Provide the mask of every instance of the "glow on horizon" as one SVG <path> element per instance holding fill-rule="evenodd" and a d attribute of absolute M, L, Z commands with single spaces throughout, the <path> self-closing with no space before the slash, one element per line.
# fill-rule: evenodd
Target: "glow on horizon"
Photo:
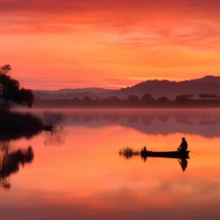
<path fill-rule="evenodd" d="M 0 44 L 1 48 L 0 55 L 1 65 L 10 63 L 12 67 L 12 76 L 20 81 L 22 86 L 34 89 L 52 89 L 98 87 L 115 89 L 130 86 L 149 79 L 165 79 L 178 81 L 199 78 L 209 75 L 220 75 L 220 5 L 218 0 L 207 1 L 203 0 L 182 0 L 177 2 L 172 0 L 145 1 L 141 0 L 134 1 L 116 0 L 85 0 L 81 1 L 75 0 L 71 1 L 65 0 L 61 2 L 56 0 L 37 1 L 28 3 L 24 0 L 0 0 Z"/>

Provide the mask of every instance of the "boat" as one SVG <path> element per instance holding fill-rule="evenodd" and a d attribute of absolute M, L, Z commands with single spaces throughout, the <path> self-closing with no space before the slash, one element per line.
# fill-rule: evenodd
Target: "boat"
<path fill-rule="evenodd" d="M 156 152 L 144 150 L 142 150 L 141 153 L 141 157 L 154 157 L 169 158 L 173 158 L 188 159 L 189 157 L 189 152 L 191 151 L 177 151 L 161 152 Z"/>

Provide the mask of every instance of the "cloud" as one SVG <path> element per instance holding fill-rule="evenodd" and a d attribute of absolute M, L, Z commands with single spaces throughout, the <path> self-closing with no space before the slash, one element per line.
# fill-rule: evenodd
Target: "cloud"
<path fill-rule="evenodd" d="M 21 66 L 25 66 L 34 74 L 44 69 L 47 74 L 53 73 L 60 74 L 58 68 L 66 67 L 66 77 L 79 71 L 82 75 L 91 75 L 95 78 L 124 78 L 128 77 L 155 78 L 167 76 L 174 78 L 177 73 L 184 72 L 188 74 L 181 77 L 192 78 L 190 74 L 217 74 L 219 70 L 220 28 L 220 2 L 216 0 L 165 0 L 82 0 L 39 0 L 35 1 L 25 0 L 0 0 L 0 34 L 1 50 L 0 54 L 2 61 L 17 66 L 18 75 L 21 75 Z M 121 81 L 111 82 L 107 86 L 114 87 L 123 86 Z M 75 60 L 82 64 L 76 64 Z"/>
<path fill-rule="evenodd" d="M 200 40 L 210 38 L 219 37 L 219 32 L 220 2 L 216 0 L 181 0 L 177 1 L 171 0 L 159 0 L 155 1 L 151 0 L 139 0 L 135 1 L 119 0 L 65 0 L 61 1 L 57 0 L 40 0 L 36 1 L 22 0 L 14 0 L 8 1 L 4 0 L 0 0 L 0 29 L 1 33 L 27 33 L 31 32 L 44 33 L 56 33 L 80 31 L 82 29 L 94 29 L 104 31 L 108 31 L 116 35 L 126 35 L 126 39 L 119 39 L 118 42 L 107 42 L 110 43 L 116 43 L 127 44 L 137 46 L 141 46 L 144 44 L 164 44 L 168 45 L 173 44 L 180 45 L 189 44 L 189 40 L 194 45 L 201 48 Z M 218 43 L 216 38 L 213 43 L 210 39 L 207 43 L 212 44 Z"/>
<path fill-rule="evenodd" d="M 138 0 L 134 1 L 130 0 L 62 0 L 64 1 L 56 0 L 40 0 L 36 1 L 22 0 L 0 0 L 0 7 L 2 12 L 7 11 L 11 12 L 28 10 L 26 11 L 45 12 L 60 12 L 78 12 L 108 10 L 120 10 L 122 11 L 139 9 L 141 11 L 176 11 L 183 10 L 194 11 L 194 13 L 197 11 L 204 12 L 213 11 L 218 11 L 220 8 L 220 4 L 218 0 L 181 0 L 177 1 L 173 0 L 156 0 L 158 1 L 150 0 Z"/>

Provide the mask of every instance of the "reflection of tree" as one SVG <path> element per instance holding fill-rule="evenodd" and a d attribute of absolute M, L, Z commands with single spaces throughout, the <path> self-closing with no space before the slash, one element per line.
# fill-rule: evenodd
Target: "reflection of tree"
<path fill-rule="evenodd" d="M 158 119 L 158 120 L 162 122 L 166 122 L 168 119 L 169 118 L 165 115 L 161 115 L 161 117 L 159 114 Z"/>
<path fill-rule="evenodd" d="M 137 123 L 139 121 L 139 117 L 135 116 L 131 116 L 130 118 L 129 116 L 128 122 L 131 123 Z"/>
<path fill-rule="evenodd" d="M 87 122 L 91 121 L 93 117 L 91 116 L 86 116 L 84 119 L 85 122 Z"/>
<path fill-rule="evenodd" d="M 219 122 L 218 121 L 206 120 L 205 120 L 200 120 L 199 123 L 199 125 L 215 125 Z"/>
<path fill-rule="evenodd" d="M 45 134 L 45 138 L 44 143 L 45 146 L 60 146 L 64 144 L 65 142 L 65 134 L 62 128 L 60 129 L 55 131 L 49 132 L 46 131 L 44 134 Z"/>
<path fill-rule="evenodd" d="M 144 124 L 146 125 L 150 125 L 152 122 L 152 118 L 145 116 L 141 118 Z"/>
<path fill-rule="evenodd" d="M 179 116 L 177 117 L 176 118 L 176 122 L 182 124 L 193 125 L 193 121 L 189 119 L 191 118 L 188 116 Z"/>
<path fill-rule="evenodd" d="M 114 115 L 110 118 L 111 123 L 112 122 L 117 122 L 119 119 L 119 117 Z"/>
<path fill-rule="evenodd" d="M 23 167 L 25 164 L 26 163 L 31 163 L 34 157 L 33 151 L 31 147 L 27 147 L 29 148 L 26 150 L 18 149 L 20 150 L 9 151 L 9 147 L 8 143 L 0 143 L 2 144 L 0 145 L 5 147 L 1 148 L 0 161 L 0 183 L 4 188 L 9 189 L 11 185 L 9 181 L 8 182 L 8 178 L 10 175 L 19 171 L 19 167 L 20 163 Z"/>
<path fill-rule="evenodd" d="M 0 152 L 3 152 L 8 150 L 9 144 L 11 142 L 7 141 L 0 141 Z"/>
<path fill-rule="evenodd" d="M 80 112 L 80 111 L 72 113 L 71 114 L 73 121 L 73 125 L 97 126 L 110 125 L 114 124 L 133 129 L 146 134 L 161 134 L 166 135 L 177 132 L 181 133 L 190 134 L 197 134 L 201 135 L 205 137 L 219 137 L 220 133 L 217 127 L 220 122 L 220 114 L 217 110 L 212 112 L 211 117 L 209 112 L 203 110 L 199 110 L 178 109 L 164 109 L 140 110 L 129 110 L 127 111 L 107 109 L 107 110 L 94 111 Z M 211 128 L 206 131 L 200 126 L 208 126 Z"/>

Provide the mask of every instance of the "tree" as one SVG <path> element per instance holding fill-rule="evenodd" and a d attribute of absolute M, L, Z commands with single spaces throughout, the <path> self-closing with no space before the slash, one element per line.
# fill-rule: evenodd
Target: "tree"
<path fill-rule="evenodd" d="M 110 101 L 119 101 L 119 98 L 115 96 L 111 96 L 113 97 L 110 97 Z"/>
<path fill-rule="evenodd" d="M 12 105 L 17 104 L 25 104 L 29 107 L 31 107 L 34 101 L 34 96 L 31 91 L 32 90 L 27 90 L 23 88 L 21 89 L 20 90 L 20 85 L 18 80 L 13 79 L 10 75 L 11 67 L 10 65 L 5 65 L 1 67 L 0 68 L 0 106 L 5 109 L 9 109 Z"/>
<path fill-rule="evenodd" d="M 144 94 L 144 95 L 141 99 L 142 102 L 150 102 L 152 98 L 152 95 L 148 93 Z"/>
<path fill-rule="evenodd" d="M 28 106 L 28 108 L 31 108 L 34 102 L 34 96 L 31 90 L 25 89 L 23 88 L 19 90 L 19 99 L 21 100 L 18 100 L 18 104 L 24 104 Z"/>
<path fill-rule="evenodd" d="M 92 101 L 92 99 L 90 97 L 86 96 L 84 97 L 84 101 L 88 102 L 86 101 Z"/>
<path fill-rule="evenodd" d="M 55 112 L 45 111 L 44 114 L 44 127 L 43 129 L 47 131 L 56 131 L 61 128 L 63 127 L 61 126 L 65 119 L 65 115 L 61 112 Z"/>
<path fill-rule="evenodd" d="M 213 94 L 199 94 L 198 96 L 202 99 L 217 99 L 218 98 L 217 95 Z"/>
<path fill-rule="evenodd" d="M 169 101 L 167 97 L 159 97 L 157 101 L 160 102 L 168 102 Z"/>
<path fill-rule="evenodd" d="M 190 99 L 194 96 L 190 94 L 185 94 L 187 95 L 182 95 L 176 96 L 175 101 L 180 102 L 185 102 L 190 100 L 188 99 Z"/>
<path fill-rule="evenodd" d="M 103 101 L 104 102 L 109 102 L 109 99 L 108 98 L 104 98 Z"/>
<path fill-rule="evenodd" d="M 140 101 L 139 97 L 134 95 L 130 95 L 129 97 L 128 95 L 128 100 L 131 102 L 136 102 Z"/>
<path fill-rule="evenodd" d="M 79 98 L 78 97 L 74 97 L 73 101 L 79 101 Z"/>

